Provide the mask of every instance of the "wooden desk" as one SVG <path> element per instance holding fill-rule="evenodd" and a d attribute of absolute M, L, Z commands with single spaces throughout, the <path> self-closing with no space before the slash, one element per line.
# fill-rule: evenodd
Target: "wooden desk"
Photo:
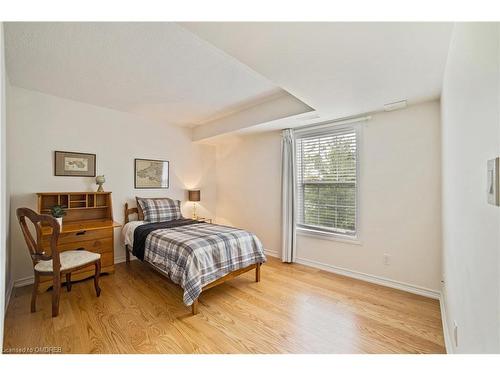
<path fill-rule="evenodd" d="M 70 250 L 86 250 L 101 254 L 101 273 L 114 273 L 114 229 L 122 225 L 113 221 L 112 213 L 111 192 L 101 193 L 85 192 L 87 193 L 38 193 L 39 203 L 39 212 L 47 213 L 54 204 L 61 204 L 70 208 L 66 209 L 67 214 L 64 218 L 58 241 L 58 250 L 62 252 Z M 76 281 L 94 276 L 94 266 L 90 266 L 72 273 L 72 280 Z M 50 237 L 53 230 L 46 226 L 42 231 L 42 248 L 50 254 Z M 48 277 L 40 277 L 40 290 L 45 290 L 52 285 L 52 279 Z M 76 197 L 80 203 L 76 204 Z"/>

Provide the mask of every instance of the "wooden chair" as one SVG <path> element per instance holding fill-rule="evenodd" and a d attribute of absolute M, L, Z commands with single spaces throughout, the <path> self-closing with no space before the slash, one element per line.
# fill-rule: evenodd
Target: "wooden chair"
<path fill-rule="evenodd" d="M 101 266 L 100 254 L 82 250 L 74 250 L 59 252 L 57 246 L 60 230 L 60 226 L 56 219 L 48 215 L 40 215 L 28 208 L 18 208 L 16 212 L 33 264 L 35 281 L 32 294 L 31 305 L 31 312 L 36 312 L 36 301 L 40 276 L 53 276 L 52 305 L 52 317 L 56 317 L 59 312 L 59 306 L 61 283 L 61 276 L 66 275 L 66 284 L 68 292 L 71 290 L 71 273 L 85 267 L 95 264 L 94 286 L 98 298 L 100 295 L 99 278 Z M 42 224 L 50 226 L 52 230 L 50 245 L 50 254 L 46 254 L 42 249 L 41 242 L 41 232 Z M 25 218 L 27 218 L 32 222 L 36 230 L 36 242 L 29 229 Z"/>

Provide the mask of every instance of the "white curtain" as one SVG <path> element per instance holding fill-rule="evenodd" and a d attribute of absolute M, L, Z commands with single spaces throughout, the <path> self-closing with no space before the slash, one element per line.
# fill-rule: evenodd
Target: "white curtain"
<path fill-rule="evenodd" d="M 296 177 L 295 154 L 295 141 L 292 129 L 285 129 L 282 133 L 282 138 L 281 142 L 282 150 L 282 176 L 281 180 L 282 194 L 282 261 L 290 263 L 295 261 L 296 253 L 296 190 L 295 181 Z"/>

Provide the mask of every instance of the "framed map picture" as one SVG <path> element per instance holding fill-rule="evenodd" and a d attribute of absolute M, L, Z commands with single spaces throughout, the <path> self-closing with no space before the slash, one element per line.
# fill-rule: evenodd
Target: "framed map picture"
<path fill-rule="evenodd" d="M 169 162 L 161 160 L 141 159 L 135 159 L 135 189 L 163 189 L 169 187 Z"/>
<path fill-rule="evenodd" d="M 54 162 L 54 172 L 55 176 L 67 176 L 90 177 L 96 177 L 96 155 L 94 154 L 73 152 L 61 151 L 55 151 Z"/>

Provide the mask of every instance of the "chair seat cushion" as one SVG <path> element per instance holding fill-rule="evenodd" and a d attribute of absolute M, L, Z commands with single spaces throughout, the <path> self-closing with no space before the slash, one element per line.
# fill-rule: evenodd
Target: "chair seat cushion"
<path fill-rule="evenodd" d="M 81 266 L 92 263 L 99 259 L 101 256 L 100 254 L 87 251 L 83 250 L 73 250 L 71 251 L 65 251 L 60 253 L 61 271 Z M 41 261 L 35 265 L 35 270 L 39 272 L 53 272 L 53 267 L 52 260 L 48 260 L 44 261 Z"/>

